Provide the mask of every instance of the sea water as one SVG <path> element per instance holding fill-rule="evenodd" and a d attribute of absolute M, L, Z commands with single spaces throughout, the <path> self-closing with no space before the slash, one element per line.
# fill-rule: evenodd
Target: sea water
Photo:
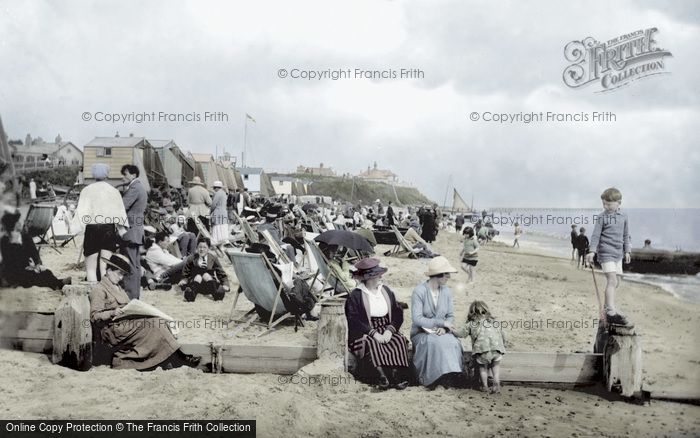
<path fill-rule="evenodd" d="M 576 225 L 577 231 L 583 226 L 589 239 L 595 225 L 595 216 L 602 212 L 602 209 L 495 209 L 490 212 L 494 226 L 500 233 L 500 240 L 512 242 L 514 223 L 518 222 L 524 232 L 519 242 L 525 247 L 558 256 L 570 258 L 572 249 L 570 239 L 571 225 Z M 680 250 L 692 252 L 700 252 L 700 209 L 695 208 L 679 209 L 668 209 L 632 208 L 623 210 L 628 216 L 632 248 L 641 248 L 646 239 L 652 240 L 652 248 L 674 251 Z M 627 280 L 653 284 L 681 299 L 700 303 L 700 275 L 673 275 L 633 274 L 624 274 Z"/>

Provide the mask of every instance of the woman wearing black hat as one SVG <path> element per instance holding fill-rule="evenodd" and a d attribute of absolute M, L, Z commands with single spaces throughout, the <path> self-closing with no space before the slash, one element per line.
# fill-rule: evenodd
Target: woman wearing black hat
<path fill-rule="evenodd" d="M 49 270 L 43 266 L 37 247 L 29 234 L 20 231 L 20 213 L 7 213 L 3 215 L 1 221 L 5 233 L 0 240 L 0 253 L 2 257 L 2 277 L 10 287 L 17 286 L 28 288 L 33 286 L 46 287 L 56 290 L 61 290 L 64 285 L 72 283 L 70 277 L 60 280 Z"/>
<path fill-rule="evenodd" d="M 152 370 L 159 366 L 165 369 L 187 366 L 196 367 L 201 358 L 184 354 L 164 320 L 154 317 L 118 318 L 124 313 L 123 308 L 130 300 L 127 294 L 119 285 L 125 274 L 130 272 L 132 268 L 127 257 L 115 253 L 108 259 L 103 260 L 107 265 L 106 272 L 100 283 L 94 286 L 90 293 L 91 312 L 90 317 L 93 324 L 97 324 L 102 341 L 113 347 L 112 367 L 119 369 L 134 369 L 142 371 Z"/>
<path fill-rule="evenodd" d="M 379 266 L 379 261 L 375 259 L 364 259 L 356 263 L 354 276 L 361 283 L 350 294 L 346 302 L 345 311 L 349 328 L 349 348 L 361 361 L 369 359 L 379 375 L 379 388 L 386 389 L 393 385 L 397 389 L 405 389 L 408 385 L 407 377 L 409 364 L 407 350 L 407 339 L 398 332 L 403 322 L 403 312 L 397 303 L 393 292 L 387 287 L 381 284 L 381 277 L 388 269 Z"/>

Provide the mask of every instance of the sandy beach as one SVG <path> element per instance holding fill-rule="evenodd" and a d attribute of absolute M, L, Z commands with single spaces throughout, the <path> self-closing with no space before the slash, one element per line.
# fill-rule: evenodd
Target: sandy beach
<path fill-rule="evenodd" d="M 510 434 L 556 436 L 567 435 L 641 436 L 646 435 L 694 435 L 700 425 L 700 406 L 655 401 L 649 406 L 634 405 L 602 393 L 602 386 L 575 390 L 507 386 L 501 396 L 486 396 L 472 390 L 411 387 L 404 391 L 378 392 L 345 376 L 332 376 L 319 384 L 305 384 L 301 379 L 267 374 L 247 375 L 215 375 L 188 369 L 143 373 L 99 367 L 83 373 L 51 364 L 43 355 L 4 350 L 0 359 L 0 386 L 5 402 L 3 419 L 61 418 L 148 419 L 164 418 L 217 419 L 222 418 L 257 419 L 259 437 L 281 434 L 321 436 L 449 436 Z M 509 248 L 494 242 L 481 249 L 475 284 L 467 284 L 463 271 L 451 279 L 457 322 L 464 322 L 470 301 L 477 299 L 485 301 L 505 327 L 510 351 L 591 352 L 596 329 L 597 305 L 590 272 L 576 270 L 567 260 Z M 645 390 L 700 393 L 699 305 L 683 302 L 654 287 L 623 281 L 618 302 L 643 336 Z M 200 296 L 194 304 L 185 302 L 179 289 L 143 292 L 142 298 L 184 323 L 178 339 L 184 343 L 207 342 L 254 345 L 315 345 L 316 332 L 313 321 L 296 333 L 289 325 L 257 338 L 260 328 L 251 327 L 229 339 L 230 327 L 221 326 L 231 312 L 232 293 L 222 303 Z M 402 301 L 410 302 L 412 288 L 423 280 L 428 260 L 380 257 L 389 270 L 384 279 Z M 33 289 L 0 291 L 2 309 L 52 311 L 60 300 L 60 293 Z M 69 245 L 60 255 L 47 248 L 42 250 L 45 266 L 78 280 L 82 272 L 68 269 L 77 259 L 77 249 Z M 460 246 L 458 235 L 442 230 L 434 247 L 456 265 Z M 234 314 L 239 317 L 252 307 L 242 295 Z M 406 311 L 402 332 L 409 336 L 410 312 Z M 391 248 L 379 245 L 378 255 Z M 214 321 L 205 329 L 204 320 Z"/>

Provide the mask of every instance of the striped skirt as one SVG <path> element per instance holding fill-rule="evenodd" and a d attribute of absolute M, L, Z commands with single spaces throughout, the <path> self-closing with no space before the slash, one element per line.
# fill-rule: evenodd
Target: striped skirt
<path fill-rule="evenodd" d="M 373 338 L 366 335 L 359 338 L 350 346 L 350 350 L 361 359 L 367 355 L 369 355 L 372 362 L 375 367 L 408 367 L 407 339 L 399 333 L 394 333 L 388 343 L 384 344 L 379 343 Z M 369 324 L 381 334 L 387 330 L 390 325 L 388 315 L 381 317 L 372 317 Z"/>

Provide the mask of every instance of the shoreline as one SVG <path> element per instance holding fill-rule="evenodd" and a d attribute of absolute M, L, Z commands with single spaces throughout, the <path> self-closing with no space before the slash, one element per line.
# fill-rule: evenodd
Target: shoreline
<path fill-rule="evenodd" d="M 634 283 L 647 285 L 657 289 L 658 293 L 671 296 L 679 301 L 696 304 L 700 304 L 700 296 L 697 298 L 690 298 L 673 290 L 672 286 L 663 281 L 667 278 L 669 282 L 675 278 L 681 278 L 681 279 L 698 277 L 690 275 L 684 276 L 680 275 L 646 274 L 632 273 L 628 272 L 621 275 L 622 280 Z M 514 254 L 526 254 L 532 256 L 552 258 L 572 262 L 569 258 L 553 250 L 548 250 L 537 247 L 526 240 L 520 241 L 523 251 L 512 249 L 512 238 L 510 244 L 502 237 L 498 235 L 492 241 L 502 245 L 507 249 L 511 249 L 511 251 L 505 251 Z M 635 276 L 647 276 L 654 275 L 661 279 L 657 281 L 643 278 L 635 278 Z M 602 275 L 604 273 L 599 269 L 595 269 L 596 274 Z"/>

